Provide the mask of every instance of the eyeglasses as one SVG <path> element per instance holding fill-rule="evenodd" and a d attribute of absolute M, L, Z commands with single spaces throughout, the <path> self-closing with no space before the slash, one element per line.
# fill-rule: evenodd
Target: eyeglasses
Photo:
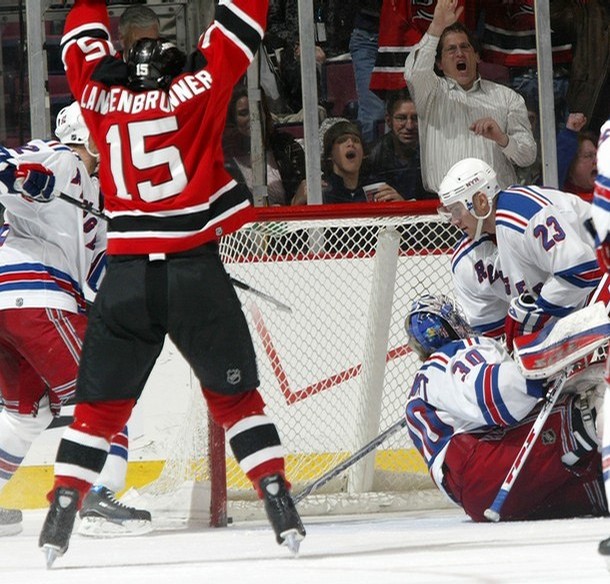
<path fill-rule="evenodd" d="M 596 152 L 589 152 L 587 153 L 578 155 L 579 160 L 580 159 L 587 160 L 595 159 L 597 154 Z"/>
<path fill-rule="evenodd" d="M 450 45 L 442 50 L 442 52 L 447 54 L 454 55 L 457 53 L 458 49 L 462 52 L 466 52 L 474 48 L 472 46 L 469 42 L 464 42 L 457 45 Z"/>

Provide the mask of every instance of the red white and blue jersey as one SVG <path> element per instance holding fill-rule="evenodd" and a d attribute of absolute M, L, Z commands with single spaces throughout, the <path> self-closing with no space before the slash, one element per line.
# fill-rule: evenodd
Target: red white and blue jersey
<path fill-rule="evenodd" d="M 519 422 L 531 411 L 543 394 L 542 382 L 527 380 L 522 376 L 515 363 L 498 341 L 483 336 L 464 340 L 452 341 L 430 356 L 416 375 L 407 400 L 406 413 L 407 427 L 414 444 L 424 459 L 435 483 L 444 493 L 442 467 L 447 447 L 454 436 L 463 433 L 482 432 L 511 426 Z"/>
<path fill-rule="evenodd" d="M 456 300 L 468 322 L 476 333 L 493 338 L 499 338 L 504 332 L 504 324 L 511 298 L 509 285 L 501 270 L 496 243 L 491 236 L 484 234 L 476 242 L 465 235 L 452 252 L 451 266 Z"/>
<path fill-rule="evenodd" d="M 610 237 L 610 119 L 601 128 L 597 154 L 597 170 L 598 174 L 595 182 L 594 195 L 592 205 L 592 219 L 598 236 L 600 241 L 604 241 Z"/>
<path fill-rule="evenodd" d="M 96 178 L 90 177 L 80 158 L 68 146 L 52 141 L 32 140 L 22 147 L 13 149 L 0 148 L 0 202 L 5 208 L 5 239 L 0 248 L 0 309 L 21 308 L 53 308 L 75 313 L 84 311 L 86 286 L 96 291 L 105 270 L 106 225 L 104 221 L 83 210 L 57 198 L 45 203 L 27 200 L 13 189 L 15 167 L 22 162 L 42 164 L 52 172 L 55 178 L 55 189 L 97 208 L 101 207 L 99 184 Z"/>
<path fill-rule="evenodd" d="M 76 0 L 66 20 L 62 42 L 62 56 L 71 90 L 80 104 L 83 115 L 100 152 L 100 180 L 109 219 L 108 254 L 162 254 L 188 250 L 233 231 L 253 217 L 248 190 L 238 185 L 225 170 L 221 141 L 228 105 L 234 85 L 246 71 L 263 37 L 268 0 L 223 0 L 218 4 L 214 21 L 197 43 L 198 58 L 191 59 L 184 73 L 173 79 L 168 91 L 158 89 L 136 92 L 128 90 L 126 66 L 117 54 L 110 40 L 108 14 L 105 0 Z"/>
<path fill-rule="evenodd" d="M 602 273 L 597 264 L 593 241 L 585 227 L 585 221 L 591 217 L 591 205 L 579 197 L 550 188 L 514 186 L 498 194 L 495 223 L 500 265 L 503 273 L 511 287 L 511 297 L 516 297 L 527 290 L 537 298 L 536 303 L 545 313 L 555 317 L 560 317 L 585 306 L 591 294 L 601 281 Z"/>

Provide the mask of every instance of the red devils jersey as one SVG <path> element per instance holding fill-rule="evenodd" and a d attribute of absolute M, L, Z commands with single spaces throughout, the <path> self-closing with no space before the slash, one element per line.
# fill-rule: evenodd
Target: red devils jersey
<path fill-rule="evenodd" d="M 380 17 L 379 46 L 375 65 L 372 75 L 370 85 L 371 90 L 380 93 L 390 90 L 405 88 L 406 84 L 404 76 L 404 64 L 409 53 L 420 40 L 432 21 L 436 0 L 383 0 Z M 472 0 L 460 0 L 459 4 L 465 7 L 460 19 L 469 29 L 474 30 L 476 23 L 476 18 Z"/>
<path fill-rule="evenodd" d="M 152 90 L 133 92 L 126 87 L 126 66 L 116 53 L 109 38 L 109 21 L 105 0 L 77 0 L 67 17 L 62 44 L 62 54 L 71 90 L 81 106 L 85 120 L 101 153 L 99 175 L 109 217 L 108 254 L 142 254 L 178 252 L 193 248 L 237 229 L 253 216 L 248 191 L 230 178 L 224 167 L 221 139 L 228 105 L 234 85 L 245 72 L 263 36 L 268 0 L 225 0 L 217 7 L 215 20 L 199 40 L 195 57 L 191 59 L 184 73 L 174 79 L 168 91 Z"/>
<path fill-rule="evenodd" d="M 482 59 L 487 62 L 500 64 L 509 67 L 537 67 L 534 0 L 513 0 L 509 2 L 502 0 L 484 0 L 482 7 L 484 11 L 484 30 L 482 38 Z M 551 40 L 554 64 L 571 62 L 572 57 L 571 44 L 556 33 L 552 33 Z"/>

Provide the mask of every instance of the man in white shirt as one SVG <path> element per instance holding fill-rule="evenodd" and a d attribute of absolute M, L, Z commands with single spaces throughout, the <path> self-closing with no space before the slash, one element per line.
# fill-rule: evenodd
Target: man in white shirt
<path fill-rule="evenodd" d="M 446 173 L 453 164 L 466 157 L 474 157 L 484 160 L 496 170 L 500 187 L 505 188 L 518 181 L 513 165 L 524 167 L 531 165 L 536 160 L 536 147 L 523 98 L 513 90 L 493 82 L 481 79 L 478 73 L 479 54 L 475 46 L 476 40 L 458 20 L 461 12 L 457 0 L 438 0 L 433 19 L 426 34 L 407 58 L 405 66 L 405 78 L 418 112 L 422 163 L 422 176 L 425 189 L 436 192 Z M 442 76 L 436 75 L 435 64 Z"/>

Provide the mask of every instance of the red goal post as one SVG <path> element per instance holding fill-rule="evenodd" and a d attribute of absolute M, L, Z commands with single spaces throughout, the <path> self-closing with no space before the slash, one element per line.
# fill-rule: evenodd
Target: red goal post
<path fill-rule="evenodd" d="M 286 449 L 287 474 L 296 494 L 402 417 L 407 396 L 418 362 L 405 345 L 404 317 L 411 300 L 424 293 L 452 293 L 449 253 L 461 235 L 436 214 L 436 200 L 408 203 L 329 205 L 257 208 L 257 220 L 220 241 L 220 254 L 231 277 L 256 291 L 236 288 L 249 323 L 257 355 L 261 392 Z M 298 503 L 302 515 L 313 514 L 388 511 L 443 504 L 429 477 L 424 464 L 404 429 L 357 464 Z M 227 518 L 235 520 L 264 517 L 262 506 L 217 429 L 208 426 L 203 401 L 195 390 L 193 404 L 168 458 L 157 487 L 159 492 L 175 490 L 182 480 L 191 478 L 210 489 L 211 524 L 223 524 Z M 256 294 L 257 290 L 290 308 L 284 309 Z M 195 513 L 205 517 L 205 508 Z"/>

